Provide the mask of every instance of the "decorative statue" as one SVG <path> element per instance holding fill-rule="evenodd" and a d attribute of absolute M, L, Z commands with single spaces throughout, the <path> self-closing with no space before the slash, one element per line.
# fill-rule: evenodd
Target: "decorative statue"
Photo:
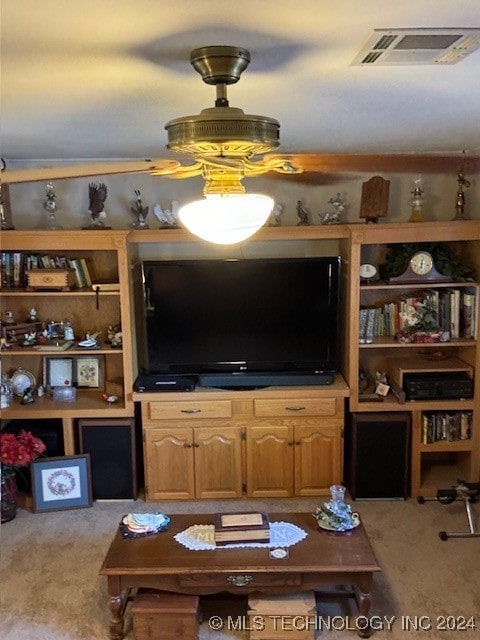
<path fill-rule="evenodd" d="M 101 228 L 108 229 L 112 227 L 106 227 L 102 219 L 106 217 L 104 210 L 105 203 L 107 196 L 107 188 L 105 184 L 101 183 L 100 184 L 90 183 L 89 186 L 89 211 L 91 218 L 91 223 L 83 229 L 94 229 Z"/>
<path fill-rule="evenodd" d="M 334 212 L 327 212 L 323 214 L 319 214 L 321 219 L 321 223 L 326 225 L 335 224 L 340 224 L 342 221 L 341 217 L 343 212 L 345 208 L 345 204 L 343 199 L 340 193 L 337 193 L 335 197 L 329 199 L 328 203 L 334 207 Z"/>
<path fill-rule="evenodd" d="M 282 204 L 276 203 L 275 204 L 273 208 L 270 220 L 270 226 L 280 226 L 280 219 L 283 212 L 284 207 Z"/>
<path fill-rule="evenodd" d="M 299 219 L 297 226 L 306 226 L 310 225 L 309 219 L 310 213 L 309 209 L 304 206 L 301 200 L 297 201 L 296 209 L 297 215 Z"/>
<path fill-rule="evenodd" d="M 171 208 L 169 209 L 163 210 L 159 204 L 154 205 L 153 209 L 153 213 L 160 223 L 162 228 L 178 228 L 178 212 L 179 206 L 177 201 L 173 200 L 171 203 Z"/>
<path fill-rule="evenodd" d="M 456 201 L 455 208 L 456 212 L 453 220 L 465 220 L 465 190 L 470 187 L 470 183 L 465 177 L 465 165 L 463 160 L 458 172 L 457 177 L 458 188 L 456 196 Z"/>
<path fill-rule="evenodd" d="M 53 183 L 49 182 L 46 186 L 46 198 L 43 203 L 43 207 L 48 215 L 47 225 L 47 229 L 52 230 L 56 230 L 63 229 L 63 227 L 57 223 L 56 214 L 56 210 L 57 206 L 56 201 L 56 195 L 54 189 Z"/>
<path fill-rule="evenodd" d="M 134 192 L 136 196 L 135 206 L 131 207 L 131 211 L 136 218 L 136 221 L 131 224 L 131 228 L 136 229 L 149 229 L 149 227 L 146 223 L 146 219 L 149 211 L 149 207 L 147 206 L 144 207 L 142 203 L 141 192 L 136 188 Z"/>

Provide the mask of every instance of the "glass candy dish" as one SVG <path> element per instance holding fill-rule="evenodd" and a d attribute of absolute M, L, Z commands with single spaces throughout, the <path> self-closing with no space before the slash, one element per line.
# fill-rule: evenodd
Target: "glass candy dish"
<path fill-rule="evenodd" d="M 343 532 L 352 530 L 360 525 L 360 520 L 358 514 L 352 511 L 351 506 L 344 502 L 345 488 L 341 485 L 332 485 L 330 488 L 331 500 L 318 507 L 313 515 L 314 515 L 320 528 L 331 531 Z"/>

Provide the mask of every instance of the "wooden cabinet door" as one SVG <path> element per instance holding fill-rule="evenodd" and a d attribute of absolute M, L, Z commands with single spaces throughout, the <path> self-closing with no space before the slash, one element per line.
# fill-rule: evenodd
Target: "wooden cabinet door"
<path fill-rule="evenodd" d="M 193 430 L 189 428 L 160 428 L 158 429 L 146 429 L 145 434 L 145 452 L 146 496 L 148 500 L 174 499 L 191 499 L 195 498 L 194 483 L 194 463 Z"/>
<path fill-rule="evenodd" d="M 234 498 L 242 496 L 241 427 L 195 427 L 194 434 L 195 492 L 197 498 L 212 499 Z"/>
<path fill-rule="evenodd" d="M 293 497 L 293 457 L 294 451 L 293 426 L 252 426 L 247 429 L 246 461 L 247 465 L 247 497 Z"/>
<path fill-rule="evenodd" d="M 342 428 L 338 421 L 333 421 L 330 427 L 325 420 L 321 426 L 304 425 L 295 427 L 294 467 L 295 471 L 295 496 L 329 495 L 329 486 L 342 482 Z"/>

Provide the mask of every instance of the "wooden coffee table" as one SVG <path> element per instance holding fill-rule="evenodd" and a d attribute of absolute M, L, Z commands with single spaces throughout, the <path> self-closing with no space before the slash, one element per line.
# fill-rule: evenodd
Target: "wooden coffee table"
<path fill-rule="evenodd" d="M 288 557 L 284 559 L 271 559 L 267 548 L 218 548 L 214 550 L 198 551 L 189 550 L 175 540 L 173 536 L 194 524 L 213 524 L 214 514 L 184 515 L 173 515 L 167 531 L 151 537 L 124 540 L 118 531 L 114 537 L 99 573 L 107 577 L 111 616 L 110 633 L 111 640 L 120 640 L 123 636 L 125 607 L 137 588 L 151 588 L 163 591 L 196 595 L 204 595 L 225 592 L 237 594 L 246 594 L 256 591 L 273 594 L 315 591 L 326 585 L 344 585 L 353 586 L 360 616 L 367 618 L 370 610 L 373 573 L 381 571 L 363 525 L 348 533 L 338 534 L 320 530 L 312 513 L 269 513 L 270 522 L 285 521 L 298 525 L 308 533 L 306 538 L 289 549 Z M 360 637 L 369 637 L 371 629 L 359 629 Z"/>

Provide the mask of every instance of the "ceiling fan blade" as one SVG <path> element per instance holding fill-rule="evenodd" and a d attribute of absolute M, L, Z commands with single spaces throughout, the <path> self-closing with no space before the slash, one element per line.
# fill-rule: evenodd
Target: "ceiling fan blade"
<path fill-rule="evenodd" d="M 134 161 L 110 161 L 63 166 L 41 167 L 36 167 L 21 169 L 7 169 L 1 172 L 1 183 L 17 183 L 77 178 L 128 173 L 145 173 L 157 170 L 164 172 L 173 171 L 181 165 L 178 161 L 167 159 L 146 159 Z"/>
<path fill-rule="evenodd" d="M 292 182 L 314 186 L 322 186 L 333 185 L 345 181 L 345 176 L 340 173 L 300 172 L 302 173 L 286 174 L 278 173 L 274 171 L 270 171 L 263 176 L 264 179 L 288 182 Z"/>
<path fill-rule="evenodd" d="M 466 173 L 477 173 L 480 169 L 480 156 L 472 156 L 457 154 L 450 155 L 386 154 L 330 154 L 298 153 L 296 154 L 282 154 L 283 158 L 288 156 L 293 166 L 302 167 L 305 173 L 317 173 L 380 172 L 411 173 L 456 173 L 462 164 Z M 274 153 L 266 156 L 266 159 L 277 157 Z"/>

